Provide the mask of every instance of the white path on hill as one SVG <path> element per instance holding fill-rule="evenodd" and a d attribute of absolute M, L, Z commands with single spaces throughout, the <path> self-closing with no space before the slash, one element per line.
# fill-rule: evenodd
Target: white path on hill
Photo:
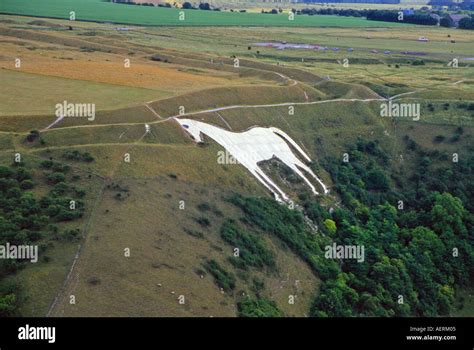
<path fill-rule="evenodd" d="M 183 114 L 179 114 L 148 122 L 148 124 L 157 124 L 166 122 L 172 119 L 195 115 L 220 112 L 220 111 L 238 109 L 252 109 L 276 107 L 303 105 L 313 105 L 330 103 L 361 102 L 366 103 L 376 101 L 388 101 L 389 99 L 379 97 L 381 98 L 372 98 L 362 99 L 352 98 L 348 99 L 344 98 L 303 102 L 287 102 L 271 104 L 253 105 L 233 105 L 209 109 L 187 112 Z M 40 131 L 44 132 L 61 129 L 91 128 L 96 127 L 104 127 L 124 125 L 144 125 L 144 122 L 125 122 L 119 123 L 97 124 L 88 124 L 69 126 L 55 128 L 51 128 L 64 118 L 59 118 L 51 124 Z M 399 95 L 389 98 L 394 99 L 402 95 Z M 417 90 L 411 93 L 419 92 Z"/>
<path fill-rule="evenodd" d="M 265 128 L 259 127 L 255 127 L 240 133 L 228 131 L 212 125 L 198 121 L 189 119 L 174 119 L 193 137 L 196 142 L 203 142 L 201 133 L 207 135 L 218 143 L 228 151 L 237 161 L 248 169 L 252 175 L 274 194 L 276 200 L 281 201 L 288 201 L 288 197 L 262 170 L 258 165 L 259 162 L 272 159 L 273 157 L 277 158 L 293 170 L 296 174 L 302 178 L 315 194 L 319 194 L 314 185 L 306 178 L 301 169 L 312 176 L 319 184 L 326 195 L 329 191 L 322 181 L 315 175 L 311 169 L 298 158 L 292 151 L 290 144 L 307 162 L 312 161 L 309 157 L 294 140 L 281 130 L 273 127 Z"/>
<path fill-rule="evenodd" d="M 51 128 L 55 125 L 60 122 L 64 119 L 64 116 L 58 116 L 60 117 L 56 117 L 58 118 L 50 124 L 48 126 L 41 130 L 41 132 L 45 131 Z"/>

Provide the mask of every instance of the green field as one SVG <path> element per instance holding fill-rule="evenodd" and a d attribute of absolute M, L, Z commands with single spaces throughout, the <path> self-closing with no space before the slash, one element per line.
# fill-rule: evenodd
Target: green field
<path fill-rule="evenodd" d="M 148 89 L 127 87 L 108 84 L 89 82 L 82 80 L 75 80 L 56 77 L 50 77 L 20 72 L 10 71 L 2 69 L 0 72 L 0 79 L 7 84 L 0 85 L 0 94 L 5 97 L 8 91 L 10 98 L 3 100 L 0 105 L 0 115 L 10 115 L 43 114 L 54 115 L 54 104 L 66 100 L 73 100 L 77 99 L 85 101 L 96 100 L 102 101 L 97 107 L 99 109 L 110 109 L 123 107 L 159 97 L 166 96 L 166 94 Z M 48 90 L 48 96 L 44 95 L 44 90 Z M 23 93 L 28 90 L 27 94 Z M 17 108 L 20 106 L 24 108 Z M 42 96 L 38 98 L 34 97 Z"/>
<path fill-rule="evenodd" d="M 296 16 L 294 20 L 290 21 L 287 14 L 276 15 L 253 13 L 238 13 L 194 10 L 185 10 L 185 20 L 179 20 L 180 9 L 173 9 L 127 5 L 104 2 L 99 0 L 2 0 L 0 7 L 0 13 L 68 19 L 70 11 L 75 11 L 76 20 L 80 20 L 142 25 L 195 26 L 258 26 L 313 27 L 376 27 L 399 26 L 404 24 L 384 22 L 368 21 L 362 18 L 330 16 Z"/>

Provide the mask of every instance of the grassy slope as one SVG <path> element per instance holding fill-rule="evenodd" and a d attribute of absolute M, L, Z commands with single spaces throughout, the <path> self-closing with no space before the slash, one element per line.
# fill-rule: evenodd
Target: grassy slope
<path fill-rule="evenodd" d="M 186 17 L 185 21 L 179 21 L 178 17 L 181 10 L 177 9 L 153 8 L 109 3 L 96 0 L 85 0 L 81 1 L 71 0 L 2 0 L 0 13 L 3 13 L 60 18 L 69 18 L 69 11 L 76 11 L 76 20 L 102 21 L 129 24 L 156 25 L 181 25 L 199 26 L 204 25 L 227 26 L 300 26 L 323 27 L 331 26 L 342 27 L 364 27 L 399 26 L 399 23 L 374 22 L 359 18 L 346 18 L 334 16 L 299 16 L 293 21 L 288 21 L 288 14 L 276 15 L 265 15 L 253 13 L 243 13 L 217 12 L 189 10 L 185 12 Z"/>
<path fill-rule="evenodd" d="M 285 86 L 277 87 L 265 86 L 237 87 L 221 88 L 205 90 L 180 96 L 176 98 L 171 98 L 158 101 L 151 105 L 163 116 L 170 116 L 177 115 L 179 106 L 184 106 L 186 113 L 216 108 L 217 107 L 239 105 L 254 105 L 271 103 L 306 102 L 304 93 L 305 89 L 300 85 L 294 86 Z M 309 101 L 321 99 L 324 95 L 316 90 L 309 88 L 307 94 Z"/>
<path fill-rule="evenodd" d="M 63 301 L 55 312 L 55 315 L 132 316 L 231 316 L 235 315 L 235 300 L 238 296 L 238 291 L 242 289 L 249 293 L 253 275 L 264 279 L 268 293 L 288 315 L 303 315 L 309 305 L 313 291 L 317 289 L 317 281 L 305 264 L 275 242 L 268 241 L 277 253 L 280 271 L 276 274 L 264 274 L 254 271 L 246 274 L 248 281 L 239 277 L 235 293 L 221 293 L 210 275 L 204 273 L 204 278 L 200 278 L 203 263 L 210 258 L 215 259 L 228 270 L 235 272 L 226 260 L 232 253 L 232 248 L 220 240 L 218 232 L 224 218 L 211 213 L 202 214 L 196 209 L 196 205 L 205 201 L 213 204 L 228 217 L 236 217 L 235 208 L 223 201 L 222 196 L 225 192 L 221 188 L 209 189 L 209 183 L 204 187 L 195 183 L 162 177 L 151 180 L 116 180 L 124 187 L 128 187 L 130 196 L 121 202 L 114 199 L 114 191 L 105 191 L 92 224 L 89 238 L 85 244 L 84 254 L 78 267 L 71 291 L 79 301 L 74 307 Z M 299 293 L 298 304 L 290 307 L 287 302 L 288 295 L 294 292 L 295 280 L 300 280 L 304 291 Z M 210 219 L 211 227 L 204 228 L 197 224 L 193 219 L 203 215 Z M 197 238 L 185 233 L 185 229 L 203 232 L 204 238 Z M 131 258 L 125 258 L 122 253 L 125 246 L 131 249 Z M 186 296 L 186 304 L 181 306 L 178 302 L 178 295 Z M 178 210 L 179 200 L 185 200 L 185 209 Z M 89 282 L 92 277 L 101 280 L 97 286 Z"/>
<path fill-rule="evenodd" d="M 71 102 L 80 101 L 80 103 L 96 103 L 96 110 L 118 108 L 145 101 L 162 96 L 163 94 L 153 90 L 99 83 L 53 77 L 48 77 L 40 75 L 0 69 L 0 95 L 9 97 L 2 100 L 0 106 L 0 116 L 10 115 L 41 114 L 54 115 L 56 103 L 61 103 L 65 100 Z"/>

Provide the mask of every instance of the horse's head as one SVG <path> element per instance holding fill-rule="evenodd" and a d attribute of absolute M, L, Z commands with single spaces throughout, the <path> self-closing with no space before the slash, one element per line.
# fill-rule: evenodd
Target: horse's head
<path fill-rule="evenodd" d="M 188 119 L 182 119 L 174 118 L 193 138 L 196 142 L 203 142 L 203 141 L 201 137 L 201 132 L 199 126 L 199 122 L 194 120 Z"/>

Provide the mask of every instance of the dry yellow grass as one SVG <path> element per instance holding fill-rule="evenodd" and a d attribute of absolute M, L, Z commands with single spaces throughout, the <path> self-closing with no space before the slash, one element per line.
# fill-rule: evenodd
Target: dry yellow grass
<path fill-rule="evenodd" d="M 18 71 L 65 78 L 144 88 L 159 90 L 168 95 L 188 91 L 196 90 L 209 87 L 229 84 L 229 79 L 203 74 L 193 74 L 188 72 L 180 71 L 178 66 L 170 65 L 164 68 L 164 64 L 147 62 L 142 58 L 129 57 L 130 61 L 130 68 L 125 68 L 124 57 L 101 54 L 97 55 L 91 54 L 87 60 L 85 57 L 73 58 L 66 56 L 62 59 L 50 53 L 39 55 L 35 52 L 27 49 L 19 50 L 12 44 L 0 45 L 4 57 L 0 61 L 0 67 L 14 70 L 15 58 L 19 57 L 23 63 Z"/>

